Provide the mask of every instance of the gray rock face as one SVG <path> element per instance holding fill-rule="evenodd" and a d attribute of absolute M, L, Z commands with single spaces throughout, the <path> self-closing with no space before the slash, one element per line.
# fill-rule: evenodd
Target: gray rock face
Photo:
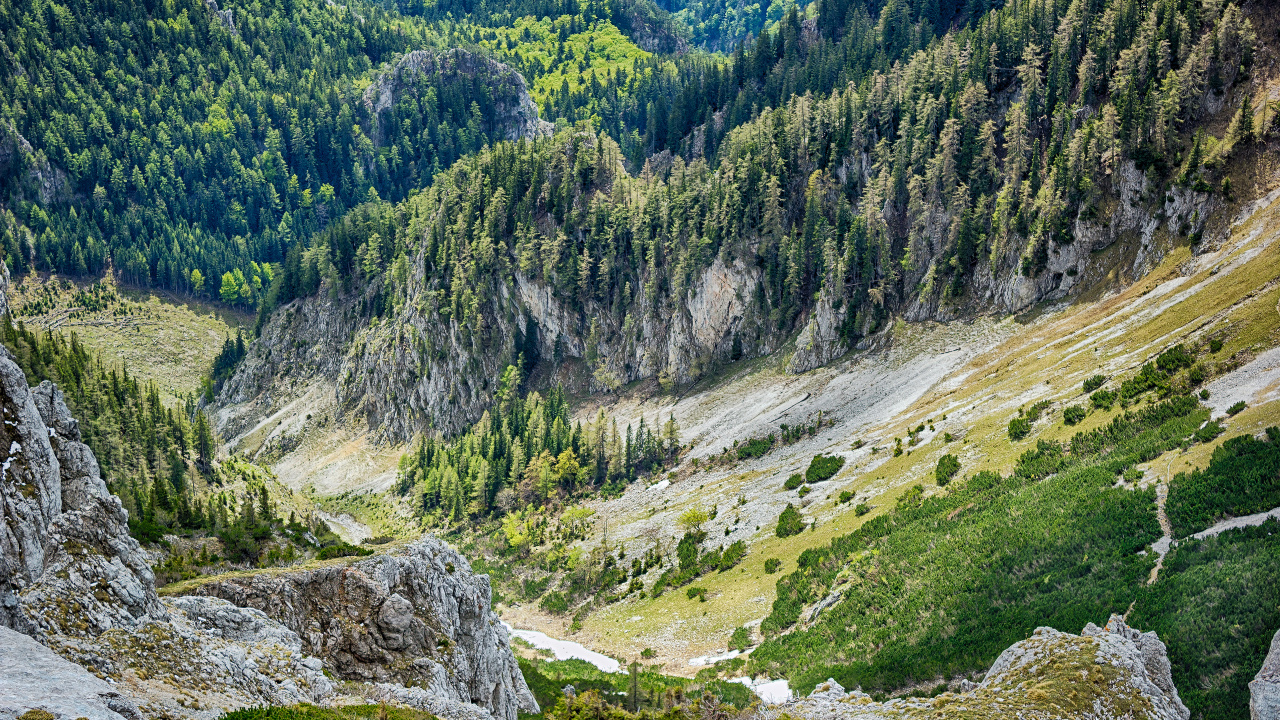
<path fill-rule="evenodd" d="M 402 442 L 427 429 L 455 433 L 476 420 L 492 405 L 496 379 L 516 352 L 514 336 L 532 321 L 541 358 L 586 358 L 593 317 L 598 321 L 596 352 L 598 360 L 581 390 L 608 389 L 639 379 L 666 377 L 681 384 L 696 379 L 716 362 L 731 358 L 736 336 L 747 358 L 772 352 L 783 338 L 775 337 L 759 298 L 761 270 L 741 258 L 728 262 L 720 258 L 691 281 L 678 308 L 660 315 L 636 315 L 619 323 L 605 307 L 593 306 L 585 312 L 560 302 L 549 286 L 514 273 L 513 281 L 479 309 L 483 338 L 433 311 L 433 279 L 424 275 L 425 254 L 410 258 L 407 299 L 392 322 L 371 322 L 356 311 L 365 300 L 355 295 L 332 300 L 324 288 L 315 296 L 295 301 L 275 311 L 220 394 L 213 417 L 223 438 L 241 436 L 272 415 L 282 420 L 262 445 L 243 448 L 263 459 L 277 458 L 295 447 L 306 429 L 281 410 L 292 402 L 307 402 L 309 394 L 323 395 L 337 412 L 362 418 L 379 441 Z M 587 148 L 597 140 L 590 134 L 580 140 Z M 639 306 L 643 291 L 634 289 Z M 360 292 L 377 294 L 378 286 Z"/>
<path fill-rule="evenodd" d="M 1250 720 L 1280 720 L 1280 629 L 1272 638 L 1268 654 L 1253 681 L 1249 682 L 1250 696 Z"/>
<path fill-rule="evenodd" d="M 495 102 L 495 110 L 490 117 L 484 118 L 486 133 L 504 140 L 549 136 L 554 126 L 539 119 L 537 106 L 530 95 L 523 77 L 505 64 L 463 49 L 454 48 L 446 51 L 418 50 L 407 53 L 386 71 L 377 76 L 365 92 L 363 99 L 375 120 L 368 133 L 375 144 L 380 147 L 385 141 L 385 122 L 390 121 L 387 113 L 402 93 L 414 92 L 420 78 L 428 78 L 433 86 L 450 86 L 462 80 L 476 80 L 491 89 Z"/>
<path fill-rule="evenodd" d="M 45 549 L 49 527 L 63 509 L 59 463 L 50 444 L 49 435 L 27 385 L 25 375 L 5 350 L 0 356 L 0 480 L 0 626 L 29 631 L 29 624 L 20 612 L 18 592 L 39 579 L 45 568 Z"/>
<path fill-rule="evenodd" d="M 43 710 L 58 719 L 88 718 L 92 720 L 141 720 L 142 716 L 134 704 L 120 693 L 117 688 L 93 675 L 80 666 L 64 659 L 26 635 L 0 626 L 0 717 L 12 718 L 34 709 Z"/>
<path fill-rule="evenodd" d="M 46 381 L 36 388 L 27 388 L 25 375 L 6 352 L 0 358 L 0 411 L 3 415 L 0 444 L 7 447 L 6 458 L 0 466 L 0 569 L 0 625 L 41 637 L 53 635 L 92 636 L 114 627 L 131 626 L 146 617 L 161 619 L 165 616 L 155 591 L 153 575 L 138 544 L 128 535 L 127 516 L 118 498 L 109 494 L 91 450 L 81 442 L 79 430 L 56 386 Z"/>
<path fill-rule="evenodd" d="M 419 686 L 429 695 L 455 703 L 472 703 L 505 720 L 515 720 L 518 709 L 536 713 L 538 706 L 525 683 L 509 647 L 508 635 L 490 608 L 490 589 L 487 576 L 475 576 L 463 556 L 431 536 L 382 555 L 313 569 L 218 578 L 197 588 L 196 593 L 223 598 L 239 606 L 257 608 L 299 635 L 305 652 L 319 656 L 333 673 L 345 679 Z"/>
<path fill-rule="evenodd" d="M 239 608 L 217 598 L 191 597 L 161 603 L 145 553 L 128 532 L 127 515 L 119 499 L 108 491 L 93 454 L 85 444 L 60 392 L 51 382 L 29 389 L 24 374 L 0 347 L 0 612 L 0 718 L 38 707 L 60 718 L 142 718 L 126 695 L 167 716 L 217 718 L 223 710 L 254 705 L 321 701 L 333 691 L 318 659 L 302 655 L 299 636 L 256 610 Z M 194 699 L 204 712 L 193 711 L 187 701 Z M 114 686 L 94 676 L 114 679 Z"/>
<path fill-rule="evenodd" d="M 78 424 L 67 407 L 62 392 L 51 382 L 46 380 L 30 391 L 42 419 L 48 429 L 50 443 L 59 462 L 63 510 L 79 510 L 91 506 L 96 500 L 105 498 L 110 495 L 105 483 L 101 478 L 99 466 L 89 447 L 82 442 Z"/>

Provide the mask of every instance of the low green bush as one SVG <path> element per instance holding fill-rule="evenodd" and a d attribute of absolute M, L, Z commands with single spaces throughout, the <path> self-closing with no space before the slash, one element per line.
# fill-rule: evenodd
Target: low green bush
<path fill-rule="evenodd" d="M 747 553 L 747 547 L 745 541 L 739 540 L 729 545 L 721 554 L 718 566 L 719 572 L 724 572 L 738 565 L 745 557 Z"/>
<path fill-rule="evenodd" d="M 1085 380 L 1083 384 L 1083 390 L 1086 394 L 1091 393 L 1100 388 L 1105 384 L 1107 377 L 1101 374 L 1097 374 Z"/>
<path fill-rule="evenodd" d="M 784 489 L 789 491 L 794 490 L 804 483 L 804 477 L 799 473 L 791 474 L 784 483 Z"/>
<path fill-rule="evenodd" d="M 860 517 L 865 515 L 870 512 L 870 506 L 866 503 L 859 503 L 855 508 L 855 515 Z"/>
<path fill-rule="evenodd" d="M 776 558 L 768 558 L 764 564 L 764 570 L 766 574 L 772 574 L 777 572 L 781 566 L 781 561 Z"/>
<path fill-rule="evenodd" d="M 317 554 L 317 560 L 325 560 L 342 557 L 361 556 L 367 556 L 373 554 L 372 550 L 352 545 L 344 542 L 322 548 Z"/>
<path fill-rule="evenodd" d="M 1206 443 L 1213 440 L 1222 434 L 1225 430 L 1217 421 L 1210 421 L 1194 433 L 1193 438 L 1196 442 Z"/>
<path fill-rule="evenodd" d="M 740 460 L 759 457 L 769 452 L 775 441 L 775 436 L 771 434 L 763 438 L 753 438 L 744 443 L 740 444 L 737 449 L 737 455 Z"/>
<path fill-rule="evenodd" d="M 689 600 L 690 599 L 698 598 L 700 602 L 706 602 L 706 589 L 701 587 L 692 586 L 686 589 L 686 594 Z"/>
<path fill-rule="evenodd" d="M 1247 404 L 1243 401 L 1238 401 L 1228 408 L 1226 412 L 1228 416 L 1233 416 L 1241 412 L 1247 408 Z"/>
<path fill-rule="evenodd" d="M 1007 431 L 1008 436 L 1011 441 L 1018 441 L 1030 434 L 1031 428 L 1031 421 L 1025 417 L 1018 417 L 1010 420 Z"/>
<path fill-rule="evenodd" d="M 804 522 L 802 517 L 798 510 L 793 505 L 789 503 L 779 516 L 776 532 L 778 537 L 784 538 L 796 535 L 803 531 L 804 527 Z"/>
<path fill-rule="evenodd" d="M 732 633 L 727 647 L 730 650 L 747 650 L 751 645 L 751 634 L 749 629 L 744 627 L 736 627 Z"/>
<path fill-rule="evenodd" d="M 1078 405 L 1073 405 L 1064 409 L 1063 414 L 1064 423 L 1067 425 L 1075 425 L 1084 420 L 1087 414 L 1086 408 Z"/>
<path fill-rule="evenodd" d="M 960 471 L 960 463 L 957 457 L 951 454 L 944 454 L 938 461 L 935 470 L 935 477 L 936 481 L 939 486 L 944 486 Z"/>
<path fill-rule="evenodd" d="M 1265 511 L 1280 506 L 1280 428 L 1270 427 L 1261 441 L 1248 434 L 1228 439 L 1215 449 L 1208 467 L 1177 474 L 1170 483 L 1166 511 L 1174 530 L 1174 537 L 1182 538 L 1209 527 L 1226 516 L 1237 517 Z"/>
<path fill-rule="evenodd" d="M 566 613 L 569 609 L 568 599 L 563 592 L 548 592 L 544 597 L 539 604 L 542 609 L 546 611 L 557 615 Z"/>
<path fill-rule="evenodd" d="M 845 458 L 839 455 L 831 456 L 817 455 L 812 460 L 805 473 L 805 481 L 809 483 L 821 482 L 831 478 L 845 465 Z"/>
<path fill-rule="evenodd" d="M 1112 409 L 1112 407 L 1117 399 L 1117 395 L 1114 391 L 1104 390 L 1100 390 L 1091 394 L 1090 399 L 1091 403 L 1095 408 L 1108 411 Z"/>

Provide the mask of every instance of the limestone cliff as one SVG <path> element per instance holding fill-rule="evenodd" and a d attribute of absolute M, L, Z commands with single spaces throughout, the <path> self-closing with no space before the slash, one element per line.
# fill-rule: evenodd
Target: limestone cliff
<path fill-rule="evenodd" d="M 46 682 L 31 683 L 5 672 L 0 680 L 4 707 L 72 712 L 66 708 L 101 708 L 67 717 L 139 717 L 139 709 L 182 717 L 215 718 L 225 709 L 268 703 L 317 702 L 332 691 L 316 659 L 303 657 L 298 636 L 259 612 L 209 598 L 182 598 L 162 603 L 145 553 L 128 533 L 127 513 L 102 480 L 99 467 L 57 387 L 47 382 L 29 389 L 24 374 L 6 350 L 0 349 L 0 453 L 0 626 L 31 637 L 55 653 L 116 684 L 84 683 L 76 678 L 92 675 L 40 652 L 24 672 L 43 667 Z M 32 645 L 20 637 L 7 633 L 0 637 L 0 664 Z"/>
<path fill-rule="evenodd" d="M 305 651 L 320 657 L 331 672 L 344 679 L 417 686 L 433 696 L 484 707 L 497 718 L 515 720 L 518 711 L 539 711 L 510 650 L 507 634 L 490 605 L 490 588 L 487 576 L 473 574 L 464 557 L 431 536 L 371 558 L 330 563 L 320 568 L 265 572 L 217 578 L 200 586 L 195 593 L 223 598 L 239 606 L 258 608 L 302 637 Z"/>
<path fill-rule="evenodd" d="M 463 327 L 455 319 L 443 319 L 429 307 L 430 280 L 424 273 L 423 247 L 409 263 L 411 270 L 395 319 L 370 319 L 359 312 L 362 301 L 386 289 L 379 284 L 334 299 L 325 292 L 295 301 L 276 311 L 248 350 L 248 355 L 224 386 L 216 404 L 215 420 L 223 437 L 233 440 L 261 432 L 267 437 L 257 445 L 236 447 L 269 459 L 294 447 L 306 424 L 291 404 L 311 394 L 329 412 L 359 417 L 380 440 L 403 441 L 429 428 L 451 433 L 463 429 L 489 407 L 502 369 L 516 356 L 515 336 L 530 329 L 536 354 L 550 363 L 593 358 L 597 368 L 588 381 L 590 389 L 606 391 L 633 380 L 662 377 L 682 384 L 696 379 L 716 362 L 731 359 L 736 344 L 749 356 L 771 353 L 784 339 L 772 331 L 758 301 L 761 270 L 742 259 L 718 258 L 689 285 L 676 312 L 619 323 L 605 307 L 591 307 L 585 312 L 563 305 L 551 288 L 516 273 L 514 283 L 481 307 L 483 322 L 476 328 Z"/>

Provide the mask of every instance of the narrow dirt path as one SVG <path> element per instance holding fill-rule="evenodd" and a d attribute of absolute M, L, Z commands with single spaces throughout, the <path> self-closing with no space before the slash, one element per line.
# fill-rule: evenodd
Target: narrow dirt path
<path fill-rule="evenodd" d="M 1163 533 L 1161 538 L 1154 543 L 1152 547 L 1158 556 L 1157 563 L 1151 570 L 1148 581 L 1148 585 L 1154 584 L 1163 565 L 1163 560 L 1174 543 L 1172 536 L 1172 527 L 1165 510 L 1168 494 L 1168 485 L 1162 481 L 1156 486 L 1156 499 L 1157 517 Z"/>

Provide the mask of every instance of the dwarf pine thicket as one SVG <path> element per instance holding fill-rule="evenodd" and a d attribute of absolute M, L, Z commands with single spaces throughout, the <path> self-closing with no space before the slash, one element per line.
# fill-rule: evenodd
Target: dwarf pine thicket
<path fill-rule="evenodd" d="M 1248 700 L 1247 685 L 1263 655 L 1280 613 L 1256 594 L 1280 581 L 1272 527 L 1233 533 L 1175 550 L 1154 587 L 1146 583 L 1155 556 L 1138 553 L 1161 535 L 1154 511 L 1154 489 L 1134 490 L 1112 487 L 1132 466 L 1189 442 L 1209 413 L 1192 397 L 1183 395 L 1119 415 L 1103 428 L 1077 434 L 1067 445 L 1043 441 L 1022 454 L 1011 476 L 982 472 L 931 498 L 908 492 L 894 509 L 825 547 L 802 552 L 797 570 L 778 581 L 778 598 L 761 628 L 768 639 L 751 655 L 751 667 L 758 672 L 785 672 L 803 692 L 830 675 L 845 685 L 883 693 L 920 682 L 984 669 L 1003 649 L 1041 624 L 1072 629 L 1131 602 L 1143 628 L 1158 629 L 1170 648 L 1176 686 L 1196 689 L 1183 697 L 1198 717 L 1229 717 Z M 1214 479 L 1237 473 L 1245 456 L 1262 461 L 1261 477 L 1274 463 L 1274 430 L 1269 443 L 1246 436 L 1228 441 L 1205 470 L 1177 477 L 1169 495 L 1177 536 L 1198 528 L 1183 516 L 1233 514 L 1275 506 L 1274 487 L 1258 498 L 1249 481 L 1219 489 Z M 839 578 L 842 600 L 795 633 L 779 634 L 795 625 L 804 606 L 825 597 Z M 1240 633 L 1222 624 L 1219 610 L 1232 616 Z M 1232 546 L 1249 551 L 1227 559 Z M 1244 596 L 1217 602 L 1239 590 Z"/>

